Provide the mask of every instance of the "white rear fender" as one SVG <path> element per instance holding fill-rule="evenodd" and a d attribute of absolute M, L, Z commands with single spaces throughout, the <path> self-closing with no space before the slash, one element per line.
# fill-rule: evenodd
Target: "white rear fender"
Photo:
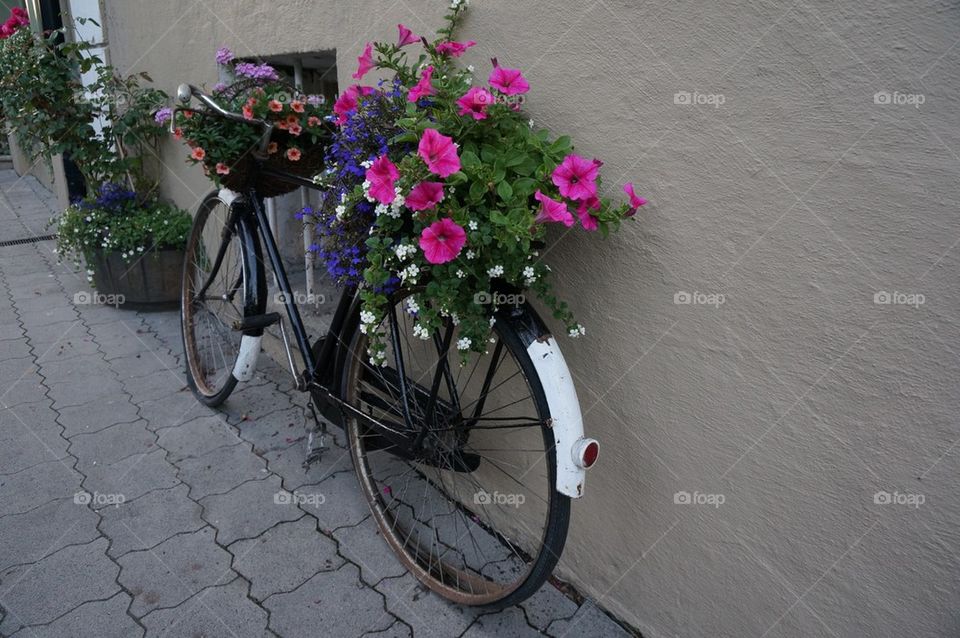
<path fill-rule="evenodd" d="M 257 336 L 243 335 L 238 356 L 233 371 L 233 376 L 239 381 L 248 381 L 253 378 L 256 368 L 257 361 L 260 351 L 262 336 Z"/>
<path fill-rule="evenodd" d="M 586 469 L 595 461 L 598 445 L 594 440 L 585 438 L 579 402 L 570 372 L 555 339 L 548 335 L 532 340 L 527 350 L 539 377 L 546 396 L 551 418 L 551 426 L 556 444 L 557 468 L 557 491 L 574 498 L 583 496 Z M 592 456 L 592 462 L 585 463 L 585 455 L 589 452 Z"/>

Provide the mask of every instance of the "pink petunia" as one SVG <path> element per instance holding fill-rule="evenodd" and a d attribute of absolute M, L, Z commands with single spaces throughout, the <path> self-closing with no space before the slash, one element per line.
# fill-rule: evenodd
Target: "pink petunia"
<path fill-rule="evenodd" d="M 406 206 L 415 211 L 421 211 L 434 208 L 444 198 L 443 183 L 435 182 L 423 181 L 412 189 L 405 199 Z"/>
<path fill-rule="evenodd" d="M 626 216 L 630 217 L 636 214 L 638 208 L 648 203 L 647 200 L 636 195 L 634 191 L 634 185 L 631 183 L 626 183 L 623 188 L 623 190 L 628 196 L 630 200 L 630 209 Z"/>
<path fill-rule="evenodd" d="M 592 161 L 575 154 L 570 154 L 565 157 L 563 161 L 552 173 L 552 181 L 559 188 L 561 195 L 573 200 L 584 200 L 596 195 L 597 191 L 596 180 L 601 163 L 597 160 Z"/>
<path fill-rule="evenodd" d="M 230 167 L 224 163 L 221 162 L 216 164 L 216 173 L 220 175 L 230 175 Z"/>
<path fill-rule="evenodd" d="M 362 55 L 358 57 L 358 69 L 352 76 L 353 78 L 359 80 L 374 67 L 372 56 L 372 43 L 368 42 L 365 47 Z"/>
<path fill-rule="evenodd" d="M 423 230 L 419 240 L 419 245 L 429 263 L 434 264 L 442 264 L 451 261 L 457 257 L 466 242 L 466 234 L 463 228 L 447 217 L 432 224 Z"/>
<path fill-rule="evenodd" d="M 492 93 L 480 87 L 473 87 L 456 102 L 460 106 L 459 115 L 470 115 L 476 120 L 482 120 L 487 118 L 487 109 L 494 101 L 494 97 Z"/>
<path fill-rule="evenodd" d="M 510 69 L 499 66 L 498 62 L 494 59 L 494 68 L 488 79 L 489 84 L 506 95 L 517 95 L 527 93 L 530 88 L 529 84 L 519 69 Z"/>
<path fill-rule="evenodd" d="M 347 121 L 349 113 L 357 109 L 359 105 L 359 96 L 371 94 L 374 90 L 372 87 L 362 87 L 358 85 L 352 85 L 343 92 L 336 101 L 333 108 L 334 113 L 338 116 L 336 122 L 339 126 Z"/>
<path fill-rule="evenodd" d="M 478 44 L 474 41 L 470 41 L 465 43 L 450 41 L 448 42 L 442 42 L 436 46 L 436 52 L 441 55 L 449 55 L 456 58 L 461 56 L 470 48 Z"/>
<path fill-rule="evenodd" d="M 408 97 L 408 102 L 416 102 L 422 97 L 434 94 L 435 91 L 431 83 L 434 66 L 427 66 L 422 73 L 419 82 L 409 90 Z"/>
<path fill-rule="evenodd" d="M 577 214 L 584 229 L 588 231 L 593 231 L 597 230 L 599 226 L 597 218 L 592 215 L 590 211 L 601 209 L 601 203 L 598 197 L 593 196 L 580 202 L 577 210 Z"/>
<path fill-rule="evenodd" d="M 366 180 L 370 182 L 369 195 L 382 204 L 389 204 L 393 202 L 396 196 L 395 187 L 395 182 L 399 177 L 399 171 L 386 155 L 377 158 L 373 163 L 366 171 Z"/>
<path fill-rule="evenodd" d="M 302 156 L 302 153 L 300 149 L 294 147 L 287 149 L 286 156 L 288 160 L 295 162 L 300 160 Z"/>
<path fill-rule="evenodd" d="M 460 170 L 461 164 L 457 152 L 457 148 L 450 137 L 442 135 L 435 129 L 427 128 L 424 132 L 418 146 L 418 153 L 424 161 L 431 172 L 442 177 L 446 177 Z"/>
<path fill-rule="evenodd" d="M 197 161 L 201 161 L 205 159 L 206 155 L 206 151 L 201 147 L 197 147 L 192 150 L 191 154 L 191 158 Z"/>
<path fill-rule="evenodd" d="M 399 37 L 397 46 L 402 47 L 415 42 L 419 40 L 418 36 L 414 35 L 409 28 L 402 24 L 398 24 Z"/>
<path fill-rule="evenodd" d="M 565 226 L 570 227 L 575 223 L 575 219 L 568 209 L 566 204 L 560 201 L 554 200 L 546 196 L 538 189 L 535 194 L 535 199 L 541 203 L 541 210 L 535 220 L 536 223 L 553 222 L 563 223 Z"/>

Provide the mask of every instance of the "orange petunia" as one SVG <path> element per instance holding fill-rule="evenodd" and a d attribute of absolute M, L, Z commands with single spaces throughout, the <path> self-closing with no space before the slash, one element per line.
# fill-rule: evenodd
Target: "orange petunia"
<path fill-rule="evenodd" d="M 289 148 L 286 153 L 286 157 L 291 161 L 300 161 L 302 154 L 300 150 L 296 148 Z"/>

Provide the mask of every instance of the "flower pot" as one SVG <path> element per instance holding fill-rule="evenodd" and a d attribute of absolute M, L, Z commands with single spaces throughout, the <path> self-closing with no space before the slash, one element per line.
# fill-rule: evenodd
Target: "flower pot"
<path fill-rule="evenodd" d="M 177 307 L 180 301 L 181 279 L 184 256 L 183 249 L 164 249 L 149 253 L 130 262 L 122 258 L 120 252 L 96 252 L 88 261 L 94 272 L 93 278 L 98 294 L 105 296 L 114 295 L 115 307 L 135 310 L 161 310 Z"/>

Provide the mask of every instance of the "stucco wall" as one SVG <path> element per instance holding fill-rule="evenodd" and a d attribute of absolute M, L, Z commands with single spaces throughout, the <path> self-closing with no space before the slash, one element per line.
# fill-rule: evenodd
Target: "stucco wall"
<path fill-rule="evenodd" d="M 958 323 L 960 89 L 960 8 L 956 2 L 636 2 L 613 0 L 548 2 L 475 0 L 463 37 L 481 42 L 463 61 L 485 70 L 490 55 L 523 70 L 533 86 L 527 108 L 537 123 L 574 136 L 581 153 L 602 158 L 609 193 L 629 178 L 652 203 L 614 238 L 557 232 L 549 256 L 559 286 L 588 329 L 588 340 L 561 342 L 577 382 L 589 432 L 605 444 L 602 461 L 589 477 L 586 497 L 576 503 L 561 572 L 609 610 L 651 636 L 944 636 L 960 634 L 960 501 L 956 484 L 960 461 L 960 327 Z M 424 0 L 107 1 L 113 61 L 127 71 L 147 70 L 169 92 L 181 81 L 215 83 L 214 50 L 223 43 L 246 55 L 337 48 L 343 87 L 366 39 L 393 38 L 398 21 L 422 32 L 437 24 L 444 3 Z M 183 149 L 168 143 L 166 191 L 188 208 L 208 189 L 201 173 L 182 164 Z M 878 291 L 925 295 L 920 306 L 874 303 Z M 924 496 L 920 506 L 874 503 L 877 491 Z M 923 95 L 923 105 L 875 103 L 882 92 Z M 702 293 L 695 301 L 724 298 L 720 305 L 674 303 L 684 293 Z M 677 492 L 686 492 L 720 506 L 674 503 Z"/>

